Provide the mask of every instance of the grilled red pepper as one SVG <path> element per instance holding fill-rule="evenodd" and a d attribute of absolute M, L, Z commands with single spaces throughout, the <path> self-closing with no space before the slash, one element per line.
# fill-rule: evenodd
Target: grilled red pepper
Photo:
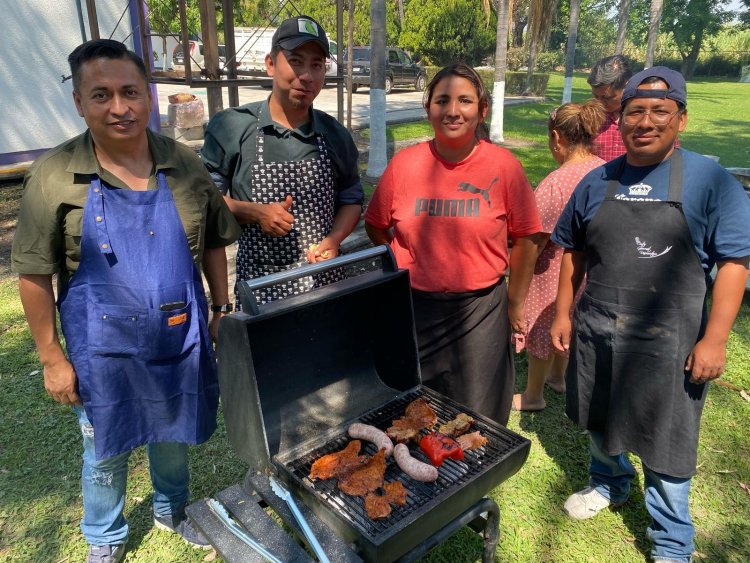
<path fill-rule="evenodd" d="M 438 467 L 442 465 L 443 461 L 448 458 L 458 460 L 464 459 L 464 452 L 456 440 L 438 432 L 433 432 L 422 437 L 420 441 L 420 448 L 428 457 L 433 465 Z"/>

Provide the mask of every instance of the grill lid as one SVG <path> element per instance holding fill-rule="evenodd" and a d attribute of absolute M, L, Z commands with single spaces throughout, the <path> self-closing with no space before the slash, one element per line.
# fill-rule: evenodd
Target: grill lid
<path fill-rule="evenodd" d="M 294 270 L 295 275 L 300 277 L 363 260 L 381 259 L 382 268 L 296 296 L 254 307 L 256 314 L 236 313 L 222 319 L 217 349 L 219 380 L 229 439 L 238 455 L 256 469 L 271 469 L 270 458 L 312 439 L 324 443 L 331 430 L 420 384 L 419 367 L 408 274 L 406 270 L 396 271 L 389 247 L 383 246 L 328 261 Z M 258 287 L 275 283 L 292 274 L 288 273 L 243 283 L 246 297 Z"/>

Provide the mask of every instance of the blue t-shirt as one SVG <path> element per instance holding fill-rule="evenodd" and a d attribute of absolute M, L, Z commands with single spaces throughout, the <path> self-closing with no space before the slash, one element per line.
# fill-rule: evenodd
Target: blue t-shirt
<path fill-rule="evenodd" d="M 696 251 L 706 272 L 710 271 L 716 262 L 750 256 L 750 200 L 739 182 L 717 163 L 696 153 L 682 149 L 676 149 L 681 151 L 684 165 L 683 178 L 683 209 Z M 593 170 L 580 181 L 563 211 L 551 236 L 552 240 L 561 247 L 585 252 L 587 227 L 597 212 L 606 194 L 609 178 L 615 173 L 620 161 L 617 159 Z M 656 165 L 637 167 L 626 164 L 623 169 L 615 197 L 622 200 L 659 201 L 667 200 L 671 158 Z"/>

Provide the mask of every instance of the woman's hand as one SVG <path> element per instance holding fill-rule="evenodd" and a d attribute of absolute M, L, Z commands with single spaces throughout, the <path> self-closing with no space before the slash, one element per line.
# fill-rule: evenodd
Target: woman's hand
<path fill-rule="evenodd" d="M 329 237 L 326 237 L 317 244 L 311 244 L 306 253 L 308 262 L 312 264 L 328 260 L 337 256 L 338 254 L 339 248 L 335 241 Z"/>
<path fill-rule="evenodd" d="M 509 302 L 508 307 L 508 316 L 512 332 L 519 334 L 526 334 L 525 306 L 523 302 L 516 304 Z"/>

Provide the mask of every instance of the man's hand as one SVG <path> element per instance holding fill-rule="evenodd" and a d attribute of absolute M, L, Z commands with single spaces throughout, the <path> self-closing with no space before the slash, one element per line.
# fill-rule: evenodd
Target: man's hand
<path fill-rule="evenodd" d="M 326 237 L 317 244 L 311 245 L 306 251 L 308 263 L 316 263 L 331 259 L 338 255 L 339 245 L 330 237 Z"/>
<path fill-rule="evenodd" d="M 726 347 L 724 342 L 709 342 L 704 338 L 697 343 L 689 355 L 685 365 L 685 370 L 691 372 L 690 382 L 698 384 L 702 384 L 720 377 L 723 373 L 726 362 Z"/>
<path fill-rule="evenodd" d="M 263 233 L 273 237 L 283 237 L 291 231 L 294 216 L 289 211 L 293 202 L 291 195 L 287 195 L 284 202 L 267 204 L 260 206 L 260 215 L 258 219 L 258 223 Z"/>
<path fill-rule="evenodd" d="M 66 405 L 81 405 L 81 401 L 76 391 L 76 381 L 77 379 L 74 368 L 67 358 L 63 358 L 53 363 L 44 366 L 44 380 L 45 390 L 52 399 L 61 404 Z"/>
<path fill-rule="evenodd" d="M 570 343 L 572 328 L 572 324 L 568 315 L 563 316 L 556 316 L 552 324 L 550 332 L 552 343 L 555 353 L 567 357 L 569 353 Z"/>

